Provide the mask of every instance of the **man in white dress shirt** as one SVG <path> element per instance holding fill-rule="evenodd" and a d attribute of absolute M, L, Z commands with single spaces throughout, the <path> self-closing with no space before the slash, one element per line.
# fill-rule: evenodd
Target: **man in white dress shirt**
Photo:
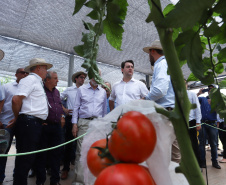
<path fill-rule="evenodd" d="M 116 107 L 122 104 L 125 104 L 132 100 L 141 99 L 146 98 L 144 97 L 148 94 L 148 90 L 144 83 L 143 83 L 140 81 L 133 78 L 134 68 L 134 63 L 132 60 L 128 60 L 126 61 L 121 63 L 121 69 L 123 76 L 123 77 L 121 81 L 117 82 L 113 85 L 111 95 L 109 99 L 109 102 L 110 110 L 113 110 L 115 106 Z"/>
<path fill-rule="evenodd" d="M 61 100 L 65 100 L 66 98 L 66 103 L 67 107 L 65 108 L 63 105 L 63 109 L 66 115 L 65 120 L 66 121 L 65 128 L 65 133 L 64 138 L 65 136 L 65 142 L 72 140 L 74 138 L 72 134 L 72 121 L 71 123 L 73 109 L 74 107 L 75 99 L 77 92 L 78 88 L 83 85 L 87 74 L 82 71 L 78 71 L 80 72 L 77 72 L 72 75 L 72 82 L 73 82 L 77 85 L 69 87 L 65 90 L 65 91 L 61 93 L 60 98 L 61 96 Z M 63 160 L 64 166 L 61 173 L 61 179 L 63 180 L 67 179 L 69 170 L 70 170 L 70 163 L 72 160 L 71 153 L 72 155 L 73 149 L 73 142 L 70 143 L 66 145 L 65 144 L 64 153 L 64 158 Z"/>
<path fill-rule="evenodd" d="M 107 113 L 107 99 L 106 92 L 102 87 L 98 85 L 94 79 L 91 79 L 89 83 L 80 87 L 77 92 L 77 94 L 75 100 L 74 108 L 72 118 L 72 122 L 73 126 L 72 131 L 74 137 L 78 137 L 84 134 L 87 130 L 89 126 L 89 122 L 95 118 L 104 117 Z M 80 163 L 81 150 L 81 146 L 83 139 L 84 138 L 81 138 L 77 140 L 76 156 L 75 171 L 75 179 L 74 181 L 76 185 L 77 181 L 79 183 L 84 184 L 84 181 L 82 165 Z"/>
<path fill-rule="evenodd" d="M 167 62 L 165 58 L 161 44 L 159 40 L 155 40 L 151 45 L 151 46 L 143 48 L 143 51 L 149 54 L 149 58 L 150 60 L 151 66 L 154 66 L 152 81 L 150 89 L 150 91 L 146 97 L 147 100 L 151 100 L 162 106 L 169 111 L 173 110 L 175 105 L 175 96 L 170 76 L 167 73 L 168 67 Z M 175 162 L 179 163 L 181 158 L 179 147 L 177 141 L 178 140 L 175 140 L 172 146 L 172 153 L 171 160 Z"/>
<path fill-rule="evenodd" d="M 18 68 L 15 75 L 16 77 L 16 81 L 11 83 L 8 83 L 3 86 L 3 88 L 5 95 L 5 99 L 3 107 L 2 112 L 0 115 L 0 124 L 2 124 L 3 128 L 9 132 L 10 134 L 10 140 L 9 145 L 5 153 L 6 154 L 7 154 L 10 148 L 14 134 L 14 126 L 15 120 L 12 108 L 12 98 L 17 91 L 18 88 L 18 84 L 21 79 L 25 77 L 30 73 L 26 72 L 25 72 L 23 68 Z M 5 170 L 7 159 L 7 157 L 0 157 L 0 183 L 4 181 L 5 175 Z"/>
<path fill-rule="evenodd" d="M 201 128 L 201 122 L 202 116 L 200 106 L 200 104 L 197 96 L 196 93 L 192 92 L 188 90 L 187 91 L 189 101 L 190 99 L 191 104 L 196 104 L 197 107 L 195 109 L 191 109 L 190 111 L 189 118 L 189 127 L 193 127 L 196 126 L 195 128 L 191 128 L 189 129 L 189 133 L 193 149 L 197 160 L 200 166 L 201 162 L 199 148 L 198 140 L 197 135 L 197 130 L 198 132 Z M 186 85 L 186 89 L 187 87 L 187 83 L 185 79 Z"/>
<path fill-rule="evenodd" d="M 12 100 L 12 107 L 16 121 L 15 126 L 16 144 L 17 152 L 20 153 L 29 152 L 37 150 L 40 140 L 41 136 L 42 122 L 47 119 L 48 113 L 48 104 L 46 95 L 43 86 L 43 80 L 46 78 L 47 70 L 51 68 L 52 64 L 47 63 L 44 59 L 36 58 L 30 61 L 30 65 L 25 68 L 25 71 L 30 72 L 30 75 L 20 80 L 20 82 L 18 86 L 18 90 L 14 96 Z M 15 161 L 14 180 L 13 185 L 27 185 L 27 179 L 28 173 L 35 159 L 35 153 L 30 155 L 17 156 Z"/>

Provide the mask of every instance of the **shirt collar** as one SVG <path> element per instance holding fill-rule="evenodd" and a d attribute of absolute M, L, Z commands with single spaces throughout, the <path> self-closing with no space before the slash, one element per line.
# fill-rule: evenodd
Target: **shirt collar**
<path fill-rule="evenodd" d="M 161 56 L 154 64 L 154 65 L 158 63 L 162 60 L 165 59 L 165 56 Z"/>
<path fill-rule="evenodd" d="M 93 89 L 91 85 L 90 86 L 90 81 L 87 85 L 88 88 L 92 88 Z M 98 85 L 96 89 L 98 89 L 99 91 L 100 86 Z"/>
<path fill-rule="evenodd" d="M 29 75 L 33 75 L 37 77 L 41 82 L 42 80 L 42 79 L 38 74 L 34 73 L 30 73 Z"/>
<path fill-rule="evenodd" d="M 136 80 L 133 78 L 131 78 L 131 80 L 127 82 L 123 81 L 123 77 L 121 81 L 122 82 L 127 83 L 131 81 L 134 82 Z"/>
<path fill-rule="evenodd" d="M 13 84 L 13 86 L 17 86 L 19 84 L 15 81 L 11 84 Z"/>

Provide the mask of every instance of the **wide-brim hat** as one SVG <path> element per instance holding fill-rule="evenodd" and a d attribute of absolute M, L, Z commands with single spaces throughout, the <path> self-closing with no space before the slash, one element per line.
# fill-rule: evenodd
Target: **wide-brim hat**
<path fill-rule="evenodd" d="M 76 77 L 82 74 L 85 75 L 86 78 L 87 74 L 86 73 L 82 71 L 79 71 L 75 73 L 72 75 L 72 82 L 76 83 L 75 78 Z"/>
<path fill-rule="evenodd" d="M 152 42 L 151 46 L 147 47 L 144 47 L 143 50 L 144 52 L 149 53 L 149 50 L 152 49 L 156 49 L 163 50 L 162 46 L 159 40 L 155 40 L 157 41 Z"/>
<path fill-rule="evenodd" d="M 4 57 L 4 53 L 0 48 L 0 62 Z"/>
<path fill-rule="evenodd" d="M 30 59 L 29 66 L 25 67 L 25 69 L 23 69 L 27 72 L 30 72 L 30 68 L 36 66 L 44 65 L 47 66 L 47 70 L 51 68 L 53 65 L 49 63 L 46 62 L 45 59 L 39 58 L 35 58 L 31 60 Z"/>

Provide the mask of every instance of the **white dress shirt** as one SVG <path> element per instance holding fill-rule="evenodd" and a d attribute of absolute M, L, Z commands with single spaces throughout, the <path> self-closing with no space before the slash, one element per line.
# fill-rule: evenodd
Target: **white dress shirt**
<path fill-rule="evenodd" d="M 72 87 L 67 87 L 69 88 L 65 89 L 65 91 L 60 94 L 60 96 L 61 100 L 65 100 L 63 99 L 67 98 L 66 102 L 67 104 L 67 109 L 69 109 L 73 110 L 74 106 L 75 99 L 77 92 L 78 88 L 75 86 L 70 86 Z M 72 115 L 72 113 L 68 113 L 71 115 Z"/>
<path fill-rule="evenodd" d="M 14 82 L 5 84 L 4 86 L 3 84 L 3 88 L 5 95 L 5 100 L 2 111 L 0 115 L 0 120 L 4 125 L 8 125 L 9 121 L 10 121 L 14 118 L 14 114 L 12 108 L 12 98 L 17 91 L 18 87 L 18 83 L 16 81 Z"/>
<path fill-rule="evenodd" d="M 167 63 L 165 59 L 165 56 L 161 56 L 154 64 L 154 69 L 153 73 L 152 82 L 150 89 L 150 91 L 147 96 L 146 99 L 155 101 L 156 103 L 166 108 L 167 107 L 169 107 L 174 108 L 175 104 L 175 96 L 171 81 L 170 77 L 167 73 L 168 67 Z"/>
<path fill-rule="evenodd" d="M 20 114 L 25 114 L 34 116 L 39 118 L 45 121 L 48 115 L 48 111 L 47 98 L 43 87 L 43 83 L 41 77 L 38 75 L 34 73 L 31 73 L 31 74 L 24 78 L 20 80 L 18 87 L 18 91 L 14 94 L 17 95 L 21 95 L 26 97 L 23 100 L 21 109 L 19 113 Z"/>
<path fill-rule="evenodd" d="M 200 104 L 197 96 L 196 93 L 192 92 L 187 90 L 188 98 L 192 104 L 196 104 L 197 106 L 197 108 L 193 109 L 190 110 L 189 118 L 189 122 L 190 121 L 195 119 L 196 121 L 196 123 L 201 123 L 201 119 L 202 117 L 201 113 Z"/>
<path fill-rule="evenodd" d="M 125 82 L 122 80 L 118 82 L 115 83 L 112 88 L 111 94 L 109 100 L 114 101 L 115 103 L 115 107 L 119 106 L 119 105 L 128 103 L 129 101 L 143 98 L 148 94 L 148 90 L 144 83 L 138 80 L 135 80 L 133 77 L 129 82 Z"/>
<path fill-rule="evenodd" d="M 72 122 L 73 124 L 77 124 L 78 122 L 78 118 L 82 118 L 99 117 L 104 117 L 107 113 L 107 97 L 106 92 L 102 87 L 98 86 L 95 90 L 91 87 L 90 83 L 87 84 L 82 86 L 78 88 L 77 93 L 75 100 L 72 118 Z"/>

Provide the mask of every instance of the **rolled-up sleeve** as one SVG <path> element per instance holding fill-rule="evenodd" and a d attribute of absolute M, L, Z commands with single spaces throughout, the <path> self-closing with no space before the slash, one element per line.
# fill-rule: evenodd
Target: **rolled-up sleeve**
<path fill-rule="evenodd" d="M 78 89 L 77 94 L 75 98 L 74 106 L 73 110 L 72 119 L 72 124 L 77 124 L 78 122 L 78 118 L 79 110 L 81 103 L 81 93 L 80 89 Z"/>

